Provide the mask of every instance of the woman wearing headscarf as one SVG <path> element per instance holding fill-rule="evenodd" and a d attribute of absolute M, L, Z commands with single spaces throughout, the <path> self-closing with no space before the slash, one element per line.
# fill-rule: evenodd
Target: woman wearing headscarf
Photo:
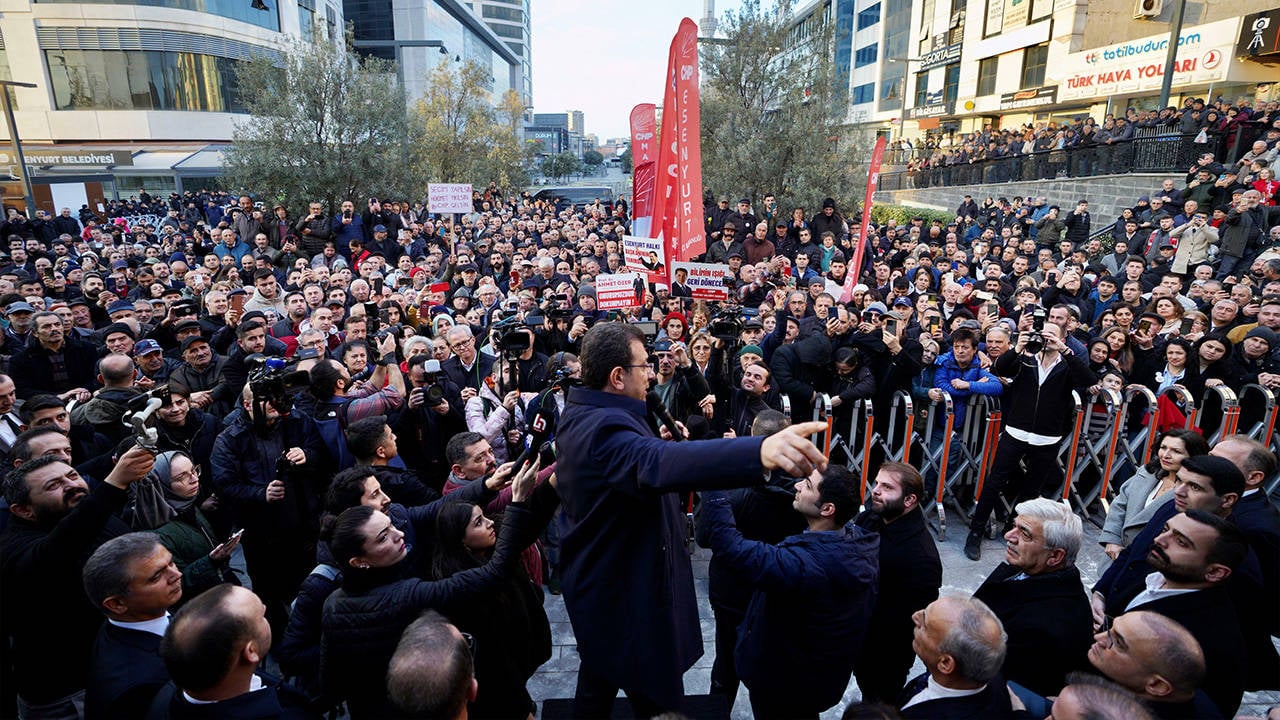
<path fill-rule="evenodd" d="M 133 528 L 140 530 L 152 530 L 172 556 L 175 564 L 182 573 L 183 599 L 189 599 L 214 586 L 227 582 L 240 584 L 230 566 L 230 560 L 239 542 L 239 533 L 234 534 L 224 542 L 220 542 L 214 529 L 199 507 L 200 469 L 187 454 L 179 451 L 168 451 L 157 454 L 153 468 L 146 478 L 130 487 Z"/>

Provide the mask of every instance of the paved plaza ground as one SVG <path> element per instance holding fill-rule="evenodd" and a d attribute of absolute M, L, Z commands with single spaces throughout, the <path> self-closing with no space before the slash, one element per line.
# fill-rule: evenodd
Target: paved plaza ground
<path fill-rule="evenodd" d="M 537 703 L 549 698 L 572 698 L 579 661 L 574 635 L 562 597 L 547 594 L 545 606 L 552 627 L 553 649 L 551 658 L 530 681 L 529 690 Z M 954 524 L 953 519 L 944 542 L 938 543 L 944 570 L 943 589 L 971 593 L 1003 558 L 1003 541 L 988 541 L 984 544 L 982 561 L 974 563 L 965 558 L 962 551 L 967 529 Z M 714 620 L 707 596 L 709 550 L 698 549 L 693 558 L 693 565 L 705 654 L 683 677 L 687 694 L 702 694 L 708 691 L 714 654 Z M 1085 522 L 1086 541 L 1081 550 L 1078 564 L 1086 583 L 1093 584 L 1110 562 L 1096 542 L 1098 527 Z M 1240 715 L 1261 715 L 1271 704 L 1280 703 L 1280 692 L 1246 693 Z M 845 704 L 861 698 L 856 684 L 852 679 L 841 703 L 822 715 L 823 720 L 839 718 Z M 746 690 L 741 688 L 733 710 L 733 720 L 750 720 L 751 713 Z M 912 674 L 924 671 L 918 660 Z"/>

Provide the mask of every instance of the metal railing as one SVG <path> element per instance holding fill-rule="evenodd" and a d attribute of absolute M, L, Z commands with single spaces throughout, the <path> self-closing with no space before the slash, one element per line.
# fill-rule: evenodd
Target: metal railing
<path fill-rule="evenodd" d="M 1162 173 L 1185 174 L 1203 152 L 1211 152 L 1220 158 L 1238 158 L 1262 130 L 1246 124 L 1233 134 L 1209 133 L 1208 142 L 1196 142 L 1199 133 L 1171 133 L 1148 128 L 1130 140 L 1106 144 L 1047 150 L 1001 157 L 972 160 L 966 163 L 882 173 L 877 188 L 884 191 L 1031 181 L 1135 173 Z"/>
<path fill-rule="evenodd" d="M 1064 473 L 1064 481 L 1053 496 L 1101 527 L 1116 491 L 1137 469 L 1151 461 L 1159 433 L 1156 424 L 1160 399 L 1173 402 L 1185 416 L 1184 427 L 1198 431 L 1212 444 L 1234 433 L 1256 438 L 1280 455 L 1280 441 L 1275 432 L 1280 422 L 1280 404 L 1274 391 L 1256 384 L 1245 385 L 1237 392 L 1225 386 L 1208 388 L 1198 403 L 1182 386 L 1171 387 L 1159 395 L 1141 384 L 1132 384 L 1120 392 L 1103 390 L 1084 398 L 1073 392 L 1071 431 L 1059 446 L 1058 459 Z M 897 391 L 887 409 L 878 410 L 871 399 L 856 401 L 848 420 L 836 427 L 828 399 L 819 398 L 811 418 L 828 422 L 826 436 L 814 438 L 825 452 L 842 451 L 851 472 L 860 478 L 864 508 L 874 486 L 874 474 L 883 461 L 912 463 L 925 478 L 928 498 L 923 508 L 939 538 L 944 540 L 949 515 L 966 521 L 984 491 L 984 483 L 993 463 L 1002 425 L 1000 398 L 975 395 L 966 400 L 964 422 L 958 422 L 955 402 L 948 392 L 921 409 L 906 391 Z M 1280 490 L 1280 472 L 1266 481 L 1265 490 L 1273 495 Z M 1012 510 L 1007 498 L 1000 498 L 1006 511 Z"/>

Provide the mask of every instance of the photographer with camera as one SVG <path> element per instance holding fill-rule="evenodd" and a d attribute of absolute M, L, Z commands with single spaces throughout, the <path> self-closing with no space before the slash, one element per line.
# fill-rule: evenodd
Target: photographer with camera
<path fill-rule="evenodd" d="M 535 392 L 521 392 L 518 381 L 518 364 L 513 350 L 503 349 L 504 357 L 495 361 L 489 375 L 485 377 L 477 394 L 466 401 L 465 416 L 468 429 L 481 435 L 489 442 L 499 463 L 505 462 L 519 454 L 527 424 L 526 405 L 537 396 Z M 522 332 L 514 331 L 508 334 L 526 337 L 531 352 L 531 335 L 526 328 L 521 328 Z M 545 378 L 545 366 L 539 374 Z"/>
<path fill-rule="evenodd" d="M 990 369 L 994 375 L 1010 379 L 1003 403 L 1004 423 L 990 471 L 972 518 L 964 550 L 966 558 L 980 560 L 981 546 L 990 516 L 1011 476 L 1022 477 L 1013 504 L 1057 491 L 1065 477 L 1057 457 L 1059 445 L 1072 426 L 1072 391 L 1085 389 L 1097 381 L 1086 360 L 1072 352 L 1063 341 L 1063 330 L 1057 323 L 1049 322 L 1042 308 L 1032 308 L 1032 331 L 1020 332 L 1013 351 L 1002 354 Z M 1018 465 L 1023 460 L 1030 471 L 1021 475 Z"/>
<path fill-rule="evenodd" d="M 402 440 L 397 445 L 400 456 L 408 467 L 416 469 L 419 479 L 429 487 L 439 490 L 447 479 L 450 469 L 444 450 L 448 439 L 467 430 L 464 416 L 448 400 L 449 395 L 456 395 L 458 391 L 443 373 L 440 362 L 427 355 L 415 355 L 409 359 L 407 379 L 409 388 L 406 402 L 393 426 L 396 437 Z"/>
<path fill-rule="evenodd" d="M 314 420 L 304 415 L 287 411 L 291 405 L 290 390 L 298 388 L 302 378 L 294 377 L 284 369 L 270 369 L 257 362 L 241 397 L 242 406 L 214 442 L 212 457 L 212 481 L 219 498 L 227 504 L 238 526 L 246 530 L 242 543 L 253 588 L 267 606 L 267 617 L 276 636 L 282 636 L 287 620 L 288 608 L 301 582 L 314 563 L 320 496 L 330 473 L 325 469 L 330 458 Z"/>
<path fill-rule="evenodd" d="M 533 328 L 520 324 L 514 318 L 494 325 L 495 347 L 501 354 L 500 363 L 509 364 L 509 368 L 504 370 L 509 383 L 514 372 L 514 388 L 523 393 L 538 393 L 545 387 L 547 378 L 546 373 L 547 356 L 535 349 L 535 332 Z"/>

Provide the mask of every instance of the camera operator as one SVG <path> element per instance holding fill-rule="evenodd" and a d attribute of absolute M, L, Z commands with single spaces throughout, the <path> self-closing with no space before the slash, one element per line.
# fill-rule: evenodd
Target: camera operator
<path fill-rule="evenodd" d="M 697 412 L 709 418 L 714 411 L 715 399 L 705 378 L 694 368 L 685 343 L 662 338 L 652 345 L 656 358 L 656 385 L 652 388 L 675 418 L 683 419 Z"/>
<path fill-rule="evenodd" d="M 403 440 L 398 445 L 399 453 L 407 466 L 416 469 L 419 479 L 430 488 L 440 490 L 448 476 L 450 469 L 444 450 L 449 438 L 466 430 L 465 418 L 448 400 L 449 396 L 459 393 L 442 372 L 440 363 L 426 355 L 415 355 L 408 360 L 408 398 L 393 427 L 396 437 Z"/>
<path fill-rule="evenodd" d="M 236 341 L 228 355 L 224 371 L 224 378 L 229 396 L 234 397 L 239 395 L 245 386 L 248 375 L 246 360 L 252 354 L 262 354 L 273 356 L 284 356 L 287 348 L 283 342 L 269 336 L 266 331 L 265 317 L 261 312 L 249 314 L 235 327 Z"/>
<path fill-rule="evenodd" d="M 535 331 L 530 326 L 518 325 L 501 332 L 497 340 L 497 347 L 503 355 L 502 363 L 510 365 L 504 369 L 504 382 L 510 383 L 512 366 L 516 369 L 515 388 L 524 393 L 539 392 L 545 387 L 547 378 L 546 373 L 547 356 L 536 350 L 535 343 Z"/>
<path fill-rule="evenodd" d="M 216 437 L 212 455 L 213 485 L 220 499 L 227 503 L 239 527 L 246 529 L 242 543 L 254 590 L 268 607 L 267 614 L 274 632 L 283 633 L 288 613 L 288 606 L 315 560 L 315 543 L 320 495 L 328 475 L 324 467 L 330 458 L 314 420 L 300 413 L 282 414 L 276 403 L 289 408 L 287 393 L 268 393 L 270 386 L 259 385 L 260 394 L 256 394 L 253 381 L 241 393 L 241 408 L 233 414 L 229 425 Z"/>
<path fill-rule="evenodd" d="M 1057 457 L 1058 447 L 1071 426 L 1072 391 L 1092 386 L 1097 381 L 1086 361 L 1071 351 L 1063 341 L 1063 330 L 1057 323 L 1045 322 L 1041 313 L 1033 322 L 1040 328 L 1020 333 L 1013 351 L 1002 354 L 990 369 L 994 375 L 1011 379 L 1004 396 L 1004 424 L 983 492 L 972 517 L 964 551 L 969 560 L 978 560 L 988 521 L 1010 477 L 1018 475 L 1018 466 L 1023 460 L 1030 471 L 1022 475 L 1021 486 L 1016 488 L 1014 503 L 1056 491 L 1065 476 Z"/>
<path fill-rule="evenodd" d="M 317 398 L 317 419 L 330 406 L 342 406 L 342 427 L 362 418 L 386 414 L 401 407 L 404 401 L 405 384 L 395 353 L 396 338 L 388 333 L 378 340 L 376 346 L 377 357 L 374 361 L 374 367 L 367 380 L 354 379 L 347 366 L 333 359 L 320 360 L 311 370 L 312 392 Z"/>

